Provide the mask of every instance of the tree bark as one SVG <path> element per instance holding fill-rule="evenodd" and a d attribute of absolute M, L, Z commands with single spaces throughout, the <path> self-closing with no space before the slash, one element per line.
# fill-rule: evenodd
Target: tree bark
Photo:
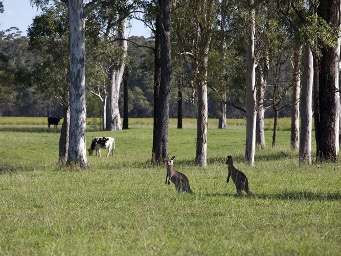
<path fill-rule="evenodd" d="M 299 162 L 304 163 L 311 164 L 311 150 L 312 128 L 312 101 L 313 81 L 314 77 L 313 56 L 311 50 L 309 46 L 305 46 L 304 53 L 304 66 L 302 84 L 302 94 L 300 103 L 301 105 L 301 128 L 300 133 L 299 156 Z"/>
<path fill-rule="evenodd" d="M 70 128 L 69 147 L 67 163 L 69 165 L 73 165 L 78 166 L 82 169 L 88 169 L 88 164 L 86 154 L 86 143 L 85 139 L 86 117 L 85 76 L 85 22 L 83 0 L 75 0 L 73 1 L 68 1 L 69 5 L 70 40 L 70 119 Z"/>
<path fill-rule="evenodd" d="M 335 138 L 336 155 L 338 156 L 339 152 L 340 142 L 340 121 L 341 123 L 340 116 L 341 112 L 340 91 L 340 83 L 339 79 L 340 73 L 340 53 L 341 41 L 341 37 L 339 36 L 336 50 L 335 65 L 335 80 L 336 92 L 335 96 L 336 104 L 336 127 L 335 132 L 336 140 Z M 338 26 L 340 32 L 341 26 L 341 1 L 338 1 L 338 11 L 336 15 L 335 26 Z"/>
<path fill-rule="evenodd" d="M 128 107 L 129 99 L 129 86 L 128 88 L 129 74 L 127 67 L 124 72 L 123 84 L 124 86 L 124 116 L 123 125 L 123 129 L 128 129 L 129 127 L 129 111 Z"/>
<path fill-rule="evenodd" d="M 123 54 L 119 61 L 115 61 L 110 69 L 108 85 L 109 98 L 108 103 L 109 101 L 109 113 L 107 113 L 108 122 L 107 123 L 107 130 L 122 130 L 122 126 L 120 114 L 119 109 L 119 99 L 121 83 L 122 83 L 125 66 L 125 58 L 127 51 L 128 45 L 126 40 L 126 19 L 121 19 L 118 28 L 117 33 L 117 37 L 123 40 L 118 40 L 117 45 L 122 48 Z"/>
<path fill-rule="evenodd" d="M 302 48 L 300 44 L 298 46 L 298 43 L 295 47 L 294 56 L 293 71 L 292 98 L 291 119 L 291 149 L 296 151 L 299 147 L 299 120 L 300 112 L 299 108 L 300 90 L 300 80 L 301 54 Z"/>
<path fill-rule="evenodd" d="M 63 164 L 67 162 L 68 153 L 69 147 L 69 141 L 70 113 L 70 109 L 68 104 L 67 106 L 63 106 L 63 122 L 62 126 L 61 131 L 59 142 L 59 162 Z"/>
<path fill-rule="evenodd" d="M 319 107 L 319 117 L 315 126 L 318 126 L 319 135 L 316 139 L 317 147 L 317 159 L 321 161 L 327 160 L 336 161 L 337 157 L 336 142 L 336 118 L 337 106 L 335 98 L 336 92 L 336 87 L 335 83 L 336 79 L 336 71 L 335 66 L 337 53 L 337 49 L 332 47 L 322 46 L 321 53 L 322 51 L 322 56 L 319 62 L 319 91 L 318 95 Z M 328 23 L 335 25 L 337 18 L 337 0 L 321 0 L 316 13 Z"/>
<path fill-rule="evenodd" d="M 197 124 L 197 132 L 196 155 L 196 164 L 200 166 L 205 168 L 207 165 L 207 145 L 208 123 L 208 108 L 207 85 L 207 75 L 208 59 L 208 55 L 205 55 L 202 66 L 200 74 L 200 78 L 197 82 L 198 111 Z M 208 47 L 206 52 L 208 53 Z"/>
<path fill-rule="evenodd" d="M 168 132 L 169 110 L 169 96 L 171 80 L 171 43 L 170 20 L 170 0 L 166 0 L 164 1 L 159 1 L 160 7 L 161 17 L 160 42 L 160 53 L 161 75 L 160 88 L 157 107 L 156 113 L 157 113 L 156 137 L 155 152 L 155 162 L 160 163 L 168 157 Z"/>
<path fill-rule="evenodd" d="M 224 97 L 224 99 L 220 101 L 220 113 L 218 127 L 220 129 L 225 129 L 227 127 L 226 120 L 227 109 L 226 102 L 226 97 Z"/>
<path fill-rule="evenodd" d="M 273 133 L 272 140 L 272 148 L 275 148 L 276 146 L 277 133 L 278 121 L 279 112 L 277 108 L 275 106 L 273 107 L 274 117 Z"/>
<path fill-rule="evenodd" d="M 264 149 L 265 147 L 265 124 L 264 126 L 265 115 L 264 98 L 266 85 L 268 69 L 268 65 L 267 58 L 266 58 L 259 73 L 259 86 L 257 90 L 257 109 L 256 130 L 256 144 L 259 148 Z"/>
<path fill-rule="evenodd" d="M 178 88 L 178 97 L 177 101 L 178 105 L 177 126 L 178 129 L 182 129 L 183 110 L 183 106 L 182 108 L 183 103 L 182 92 L 183 83 L 183 79 L 182 75 L 179 79 Z"/>
<path fill-rule="evenodd" d="M 160 40 L 160 36 L 161 22 L 160 13 L 158 13 L 156 18 L 155 25 L 155 30 L 154 51 L 154 98 L 153 129 L 153 136 L 152 157 L 152 163 L 155 163 L 161 161 L 161 159 L 157 159 L 156 156 L 156 146 L 159 142 L 158 137 L 157 139 L 158 123 L 158 113 L 159 95 L 160 91 L 161 71 L 160 57 L 161 53 Z"/>
<path fill-rule="evenodd" d="M 255 146 L 256 116 L 257 113 L 256 108 L 256 99 L 255 76 L 255 55 L 254 51 L 255 43 L 255 17 L 254 0 L 249 1 L 250 6 L 249 15 L 249 22 L 248 41 L 246 57 L 247 61 L 247 76 L 246 80 L 247 84 L 247 107 L 246 112 L 247 114 L 246 134 L 246 144 L 245 157 L 248 164 L 253 165 L 254 163 L 255 150 Z"/>

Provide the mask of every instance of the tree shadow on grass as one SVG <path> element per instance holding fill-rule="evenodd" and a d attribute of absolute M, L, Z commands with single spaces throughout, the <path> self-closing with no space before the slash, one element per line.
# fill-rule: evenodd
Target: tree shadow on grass
<path fill-rule="evenodd" d="M 285 200 L 291 200 L 312 201 L 340 201 L 341 199 L 341 193 L 317 193 L 309 191 L 283 191 L 282 193 L 270 194 L 256 194 L 252 197 L 264 199 Z"/>
<path fill-rule="evenodd" d="M 30 127 L 26 126 L 14 126 L 8 127 L 4 126 L 6 127 L 0 127 L 0 131 L 3 132 L 20 132 L 39 133 L 60 133 L 60 128 L 54 129 L 55 128 L 50 128 L 38 126 L 34 127 L 35 126 Z"/>
<path fill-rule="evenodd" d="M 293 200 L 306 201 L 341 201 L 341 193 L 316 193 L 308 191 L 285 191 L 281 193 L 271 194 L 259 194 L 253 193 L 250 195 L 243 194 L 240 198 L 248 198 L 261 199 L 284 200 L 289 201 Z M 225 197 L 225 196 L 238 198 L 239 197 L 235 194 L 223 193 L 209 193 L 205 196 L 212 197 Z"/>

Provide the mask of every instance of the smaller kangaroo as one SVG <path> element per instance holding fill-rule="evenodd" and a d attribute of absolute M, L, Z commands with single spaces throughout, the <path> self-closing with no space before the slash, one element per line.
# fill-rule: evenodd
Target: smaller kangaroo
<path fill-rule="evenodd" d="M 232 179 L 235 185 L 236 185 L 237 195 L 240 196 L 242 195 L 242 190 L 243 190 L 249 195 L 250 193 L 248 185 L 248 180 L 245 174 L 237 169 L 233 166 L 233 161 L 232 156 L 227 156 L 226 163 L 226 164 L 228 168 L 228 174 L 226 183 L 227 182 L 228 184 L 230 176 L 232 176 Z"/>
<path fill-rule="evenodd" d="M 173 158 L 167 159 L 166 166 L 167 166 L 166 173 L 166 179 L 165 184 L 170 184 L 170 180 L 174 184 L 176 189 L 178 193 L 185 191 L 188 193 L 192 194 L 193 193 L 191 189 L 190 190 L 190 186 L 188 178 L 183 174 L 179 172 L 174 168 L 173 163 L 175 156 L 171 157 Z"/>

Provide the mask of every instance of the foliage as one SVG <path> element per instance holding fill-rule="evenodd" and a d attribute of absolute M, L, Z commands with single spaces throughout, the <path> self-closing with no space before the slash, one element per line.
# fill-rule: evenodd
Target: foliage
<path fill-rule="evenodd" d="M 240 255 L 253 254 L 266 255 L 337 255 L 339 251 L 341 222 L 339 217 L 341 209 L 339 163 L 315 164 L 311 166 L 299 165 L 297 155 L 290 150 L 288 142 L 289 132 L 280 132 L 277 149 L 266 149 L 256 153 L 256 165 L 252 168 L 243 162 L 245 125 L 229 125 L 226 130 L 214 128 L 216 120 L 210 120 L 209 139 L 209 166 L 204 170 L 193 165 L 193 157 L 196 129 L 194 118 L 185 122 L 185 129 L 179 130 L 171 126 L 169 137 L 169 148 L 172 155 L 176 155 L 175 167 L 189 178 L 194 195 L 177 194 L 174 187 L 165 185 L 165 166 L 154 167 L 149 164 L 150 155 L 145 149 L 151 147 L 152 119 L 136 119 L 132 129 L 104 133 L 116 137 L 116 149 L 114 157 L 104 158 L 89 157 L 90 171 L 72 172 L 57 167 L 59 133 L 29 131 L 23 132 L 12 130 L 3 131 L 0 124 L 0 141 L 11 140 L 7 147 L 0 148 L 0 196 L 1 200 L 0 217 L 0 254 L 5 255 L 149 255 L 207 255 Z M 227 154 L 234 155 L 236 167 L 247 174 L 253 196 L 236 197 L 234 185 L 226 183 L 227 170 L 224 161 Z M 103 132 L 90 132 L 86 133 L 88 147 L 93 136 L 104 136 Z M 26 118 L 27 125 L 20 125 L 26 127 L 31 121 Z M 267 132 L 267 140 L 272 135 Z"/>
<path fill-rule="evenodd" d="M 65 5 L 56 3 L 56 5 L 48 8 L 43 8 L 43 13 L 35 18 L 28 31 L 28 35 L 30 42 L 30 47 L 36 51 L 42 56 L 42 60 L 36 64 L 32 73 L 33 82 L 38 91 L 44 95 L 50 98 L 52 103 L 61 105 L 65 107 L 68 107 L 69 83 L 70 79 L 69 70 L 69 34 L 67 10 Z"/>
<path fill-rule="evenodd" d="M 28 41 L 26 37 L 21 36 L 21 32 L 14 28 L 1 33 L 0 44 L 0 115 L 19 115 L 24 111 L 29 114 L 39 112 L 39 109 L 33 106 L 29 109 L 26 108 L 29 103 L 24 101 L 34 101 L 45 102 L 36 94 L 34 89 L 30 88 L 31 84 L 31 80 L 29 75 L 33 67 L 37 60 L 36 53 L 28 50 Z"/>
<path fill-rule="evenodd" d="M 336 48 L 338 40 L 340 29 L 327 23 L 323 18 L 318 16 L 315 14 L 306 17 L 306 21 L 300 29 L 299 31 L 302 38 L 303 42 L 308 43 L 314 53 L 316 57 L 321 58 L 321 47 Z M 316 40 L 318 40 L 320 44 L 316 44 Z"/>

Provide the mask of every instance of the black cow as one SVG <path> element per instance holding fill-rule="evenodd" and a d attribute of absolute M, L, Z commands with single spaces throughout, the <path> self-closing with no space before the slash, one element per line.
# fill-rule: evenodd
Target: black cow
<path fill-rule="evenodd" d="M 50 128 L 50 125 L 54 125 L 55 130 L 56 129 L 59 123 L 59 121 L 63 118 L 59 117 L 48 117 L 48 128 Z"/>

